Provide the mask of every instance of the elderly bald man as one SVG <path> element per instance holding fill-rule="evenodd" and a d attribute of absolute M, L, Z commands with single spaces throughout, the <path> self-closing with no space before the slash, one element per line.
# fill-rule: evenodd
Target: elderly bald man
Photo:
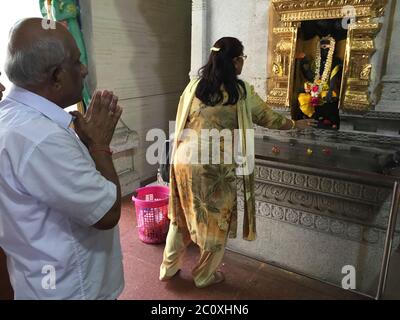
<path fill-rule="evenodd" d="M 13 291 L 10 283 L 9 278 L 6 262 L 6 257 L 3 250 L 0 247 L 0 300 L 9 300 L 13 299 Z M 0 100 L 1 102 L 3 95 L 4 90 L 5 92 L 5 87 L 0 82 Z"/>
<path fill-rule="evenodd" d="M 57 23 L 55 29 L 42 29 L 42 19 L 30 18 L 18 22 L 11 31 L 5 70 L 10 80 L 14 85 L 9 94 L 0 104 L 0 244 L 7 256 L 11 283 L 14 290 L 15 299 L 116 299 L 123 289 L 124 284 L 118 224 L 120 218 L 121 204 L 120 185 L 113 164 L 109 146 L 117 123 L 122 113 L 117 97 L 108 91 L 96 92 L 86 115 L 75 112 L 71 115 L 63 109 L 80 101 L 87 68 L 80 63 L 80 53 L 72 36 L 62 24 Z M 75 131 L 70 127 L 74 119 Z"/>

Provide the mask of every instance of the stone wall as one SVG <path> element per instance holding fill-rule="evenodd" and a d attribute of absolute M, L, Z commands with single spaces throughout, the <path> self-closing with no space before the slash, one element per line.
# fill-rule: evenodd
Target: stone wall
<path fill-rule="evenodd" d="M 191 77 L 195 76 L 200 68 L 206 63 L 209 55 L 209 51 L 213 44 L 220 38 L 226 36 L 230 36 L 235 37 L 242 41 L 244 48 L 244 53 L 248 55 L 242 74 L 243 79 L 248 81 L 255 86 L 258 93 L 266 99 L 267 57 L 268 27 L 268 18 L 269 0 L 248 1 L 236 0 L 193 0 L 193 6 L 192 17 L 193 21 L 192 30 L 192 58 Z"/>
<path fill-rule="evenodd" d="M 81 0 L 83 30 L 90 60 L 89 65 L 89 83 L 91 89 L 109 89 L 119 96 L 124 112 L 113 142 L 113 147 L 118 150 L 114 158 L 125 194 L 131 193 L 139 183 L 155 176 L 157 167 L 148 164 L 145 157 L 147 148 L 150 143 L 146 141 L 146 134 L 150 129 L 157 128 L 168 131 L 168 120 L 175 120 L 176 110 L 180 94 L 189 79 L 188 75 L 190 68 L 190 43 L 191 5 L 189 0 L 157 0 L 153 1 L 143 0 Z"/>
<path fill-rule="evenodd" d="M 239 38 L 245 46 L 245 53 L 249 56 L 243 69 L 242 78 L 248 81 L 255 86 L 257 92 L 261 97 L 266 98 L 266 82 L 269 76 L 267 68 L 268 36 L 270 0 L 247 1 L 235 0 L 193 0 L 192 54 L 191 77 L 195 76 L 199 68 L 206 63 L 209 54 L 209 50 L 215 41 L 224 36 L 233 36 Z M 398 128 L 400 121 L 399 113 L 400 107 L 400 82 L 399 77 L 400 71 L 398 65 L 400 40 L 396 36 L 400 27 L 400 5 L 397 0 L 389 0 L 383 17 L 379 18 L 382 27 L 375 41 L 376 51 L 371 60 L 373 66 L 371 74 L 370 96 L 372 103 L 372 111 L 365 115 L 343 114 L 343 130 L 365 131 L 386 135 L 399 136 Z"/>

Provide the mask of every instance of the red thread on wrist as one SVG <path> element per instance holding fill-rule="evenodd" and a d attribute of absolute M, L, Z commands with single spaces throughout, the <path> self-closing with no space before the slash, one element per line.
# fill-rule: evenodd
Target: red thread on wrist
<path fill-rule="evenodd" d="M 104 147 L 98 146 L 99 147 L 94 146 L 92 147 L 90 147 L 89 150 L 90 153 L 100 152 L 104 152 L 111 156 L 113 155 L 113 151 L 108 147 Z"/>

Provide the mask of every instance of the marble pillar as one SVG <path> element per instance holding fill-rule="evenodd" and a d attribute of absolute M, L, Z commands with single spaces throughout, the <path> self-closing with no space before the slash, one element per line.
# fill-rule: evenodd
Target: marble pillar
<path fill-rule="evenodd" d="M 376 107 L 376 111 L 393 112 L 400 113 L 400 39 L 398 35 L 400 28 L 400 5 L 399 1 L 394 1 L 393 6 L 393 16 L 392 21 L 388 21 L 392 26 L 388 36 L 389 48 L 385 70 L 385 74 L 382 78 L 382 94 L 381 99 Z"/>
<path fill-rule="evenodd" d="M 124 111 L 114 137 L 112 146 L 115 151 L 114 162 L 121 181 L 123 194 L 131 194 L 138 185 L 156 177 L 158 166 L 148 162 L 146 158 L 147 148 L 153 143 L 146 140 L 147 132 L 156 128 L 168 132 L 169 122 L 175 119 L 179 96 L 187 83 L 190 66 L 190 29 L 191 11 L 190 2 L 183 0 L 153 1 L 129 0 L 81 0 L 83 29 L 89 57 L 89 85 L 92 90 L 96 88 L 113 90 L 119 97 Z"/>
<path fill-rule="evenodd" d="M 257 92 L 265 99 L 266 95 L 267 65 L 268 30 L 269 18 L 269 10 L 270 0 L 249 1 L 244 3 L 242 0 L 192 0 L 192 56 L 190 77 L 192 78 L 198 74 L 198 70 L 206 63 L 212 46 L 219 38 L 227 36 L 235 37 L 243 42 L 245 54 L 249 57 L 244 66 L 241 78 L 254 85 Z"/>
<path fill-rule="evenodd" d="M 206 49 L 208 43 L 207 24 L 207 0 L 192 0 L 192 37 L 191 41 L 192 45 L 191 50 L 191 66 L 190 77 L 191 79 L 195 78 L 198 74 L 198 70 L 206 63 L 208 56 Z"/>

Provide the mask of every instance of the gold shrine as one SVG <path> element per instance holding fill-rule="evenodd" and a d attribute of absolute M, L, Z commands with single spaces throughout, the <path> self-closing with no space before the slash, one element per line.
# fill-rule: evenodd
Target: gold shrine
<path fill-rule="evenodd" d="M 349 8 L 353 9 L 354 19 L 348 26 L 347 37 L 340 47 L 343 63 L 343 69 L 339 102 L 339 108 L 344 111 L 355 112 L 368 112 L 371 108 L 371 103 L 369 95 L 370 76 L 372 67 L 371 58 L 375 51 L 374 40 L 381 27 L 376 18 L 383 15 L 387 0 L 272 0 L 270 19 L 270 33 L 268 59 L 268 68 L 270 76 L 267 85 L 267 102 L 275 107 L 286 109 L 296 103 L 296 81 L 295 77 L 296 63 L 296 55 L 299 48 L 299 32 L 303 21 L 334 19 L 342 19 L 347 17 L 344 9 Z"/>

